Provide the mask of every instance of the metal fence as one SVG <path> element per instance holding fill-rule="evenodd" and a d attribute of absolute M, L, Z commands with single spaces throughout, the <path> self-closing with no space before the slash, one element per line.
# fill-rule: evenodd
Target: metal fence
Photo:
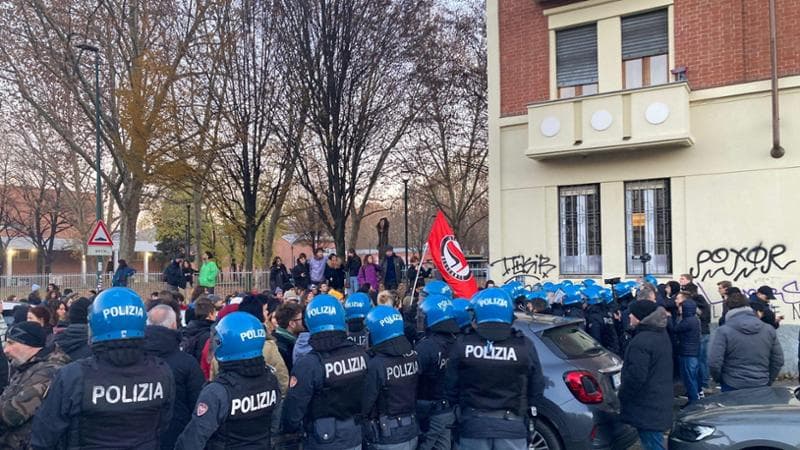
<path fill-rule="evenodd" d="M 96 289 L 96 274 L 88 273 L 86 274 L 25 274 L 6 276 L 0 276 L 0 299 L 4 300 L 13 295 L 20 299 L 25 298 L 31 293 L 33 285 L 38 285 L 40 289 L 40 294 L 43 298 L 48 284 L 56 284 L 62 293 L 67 288 L 84 296 L 90 290 Z M 261 291 L 269 288 L 269 271 L 255 271 L 253 272 L 221 272 L 215 288 L 215 294 L 225 296 L 237 292 L 255 290 Z M 128 286 L 144 297 L 149 296 L 153 292 L 167 288 L 161 273 L 137 273 L 129 279 Z M 472 269 L 473 274 L 480 285 L 486 280 L 487 268 L 477 267 Z M 112 273 L 102 274 L 102 287 L 106 288 L 111 286 Z"/>

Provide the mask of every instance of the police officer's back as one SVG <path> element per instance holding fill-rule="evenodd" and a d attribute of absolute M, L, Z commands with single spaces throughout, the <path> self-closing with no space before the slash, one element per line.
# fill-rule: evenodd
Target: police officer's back
<path fill-rule="evenodd" d="M 34 420 L 32 434 L 32 447 L 37 448 L 54 448 L 63 444 L 68 448 L 99 449 L 156 449 L 160 447 L 159 437 L 169 426 L 175 387 L 171 370 L 163 360 L 145 354 L 143 350 L 146 316 L 143 302 L 135 292 L 127 288 L 116 287 L 101 292 L 95 299 L 89 311 L 89 323 L 93 356 L 70 363 L 58 372 L 42 405 Z"/>
<path fill-rule="evenodd" d="M 420 366 L 420 381 L 418 385 L 417 411 L 422 433 L 420 440 L 419 449 L 424 450 L 432 449 L 447 450 L 451 449 L 451 429 L 455 419 L 452 405 L 445 399 L 445 374 L 451 348 L 461 330 L 457 318 L 465 328 L 470 326 L 470 318 L 465 299 L 453 300 L 441 295 L 430 295 L 422 302 L 418 311 L 419 321 L 425 325 L 425 336 L 415 344 Z M 458 303 L 458 312 L 455 308 Z"/>
<path fill-rule="evenodd" d="M 372 307 L 371 301 L 368 295 L 364 293 L 358 292 L 348 296 L 344 304 L 347 329 L 347 338 L 357 345 L 365 349 L 368 349 L 368 331 L 364 323 L 366 317 Z"/>
<path fill-rule="evenodd" d="M 528 421 L 527 415 L 530 408 L 541 404 L 543 400 L 544 380 L 537 354 L 532 342 L 512 328 L 513 306 L 508 294 L 497 288 L 490 288 L 477 293 L 472 301 L 475 315 L 476 332 L 460 336 L 453 346 L 446 375 L 446 393 L 448 400 L 459 405 L 459 448 L 467 450 L 475 448 L 527 449 Z"/>
<path fill-rule="evenodd" d="M 179 437 L 175 448 L 188 450 L 205 448 L 216 449 L 270 449 L 271 428 L 277 429 L 277 415 L 272 416 L 280 401 L 280 391 L 276 376 L 265 366 L 262 350 L 266 335 L 265 329 L 252 314 L 235 312 L 224 317 L 216 326 L 213 337 L 217 344 L 214 356 L 219 363 L 220 373 L 216 379 L 204 387 L 200 394 L 191 420 Z"/>
<path fill-rule="evenodd" d="M 404 322 L 399 311 L 389 306 L 382 305 L 374 308 L 368 315 L 365 321 L 370 333 L 371 348 L 369 352 L 368 371 L 362 401 L 362 410 L 365 420 L 365 440 L 370 448 L 378 450 L 415 450 L 417 445 L 418 425 L 415 415 L 419 366 L 416 353 L 404 334 Z"/>
<path fill-rule="evenodd" d="M 288 392 L 283 407 L 283 431 L 289 433 L 304 431 L 306 435 L 303 448 L 307 450 L 339 450 L 360 448 L 362 441 L 361 425 L 355 419 L 361 412 L 361 397 L 367 369 L 365 351 L 347 339 L 343 306 L 331 295 L 321 295 L 314 298 L 305 311 L 306 324 L 311 336 L 309 342 L 312 350 L 294 363 Z"/>

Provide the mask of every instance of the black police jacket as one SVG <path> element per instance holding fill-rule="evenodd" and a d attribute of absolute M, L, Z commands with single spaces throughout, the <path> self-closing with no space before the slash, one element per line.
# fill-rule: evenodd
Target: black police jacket
<path fill-rule="evenodd" d="M 365 437 L 369 442 L 381 444 L 395 444 L 409 441 L 419 434 L 417 420 L 411 418 L 416 409 L 416 394 L 419 375 L 419 366 L 416 354 L 404 334 L 373 347 L 369 352 L 370 358 L 367 364 L 367 375 L 362 400 L 363 416 L 369 420 L 368 429 L 377 432 L 368 433 Z M 402 417 L 409 420 L 397 420 Z"/>
<path fill-rule="evenodd" d="M 528 407 L 542 405 L 545 383 L 538 356 L 533 343 L 520 333 L 511 329 L 511 325 L 489 324 L 489 326 L 480 325 L 475 333 L 460 336 L 452 348 L 446 371 L 446 395 L 449 401 L 460 406 L 461 414 L 460 422 L 461 436 L 468 438 L 522 439 L 528 436 L 527 419 Z M 506 417 L 490 417 L 487 412 L 495 414 L 503 413 Z"/>
<path fill-rule="evenodd" d="M 367 370 L 367 356 L 365 351 L 348 340 L 344 331 L 333 331 L 313 334 L 308 342 L 313 350 L 295 362 L 291 375 L 289 388 L 283 407 L 282 430 L 287 433 L 306 431 L 305 449 L 320 449 L 329 450 L 356 447 L 362 443 L 362 435 L 360 425 L 355 423 L 355 417 L 361 414 L 361 395 Z"/>
<path fill-rule="evenodd" d="M 139 362 L 126 366 L 115 366 L 95 355 L 66 365 L 57 374 L 33 422 L 31 446 L 36 449 L 55 448 L 66 440 L 69 448 L 101 449 L 106 448 L 134 448 L 144 450 L 155 450 L 160 448 L 160 436 L 168 429 L 171 419 L 175 388 L 172 372 L 163 360 L 150 356 L 143 357 Z"/>
<path fill-rule="evenodd" d="M 218 378 L 204 387 L 200 395 L 191 420 L 179 437 L 175 447 L 179 450 L 186 449 L 230 449 L 265 450 L 270 448 L 271 429 L 278 429 L 278 414 L 273 414 L 280 403 L 280 391 L 275 374 L 263 367 L 263 363 L 260 371 L 246 375 L 223 368 Z"/>
<path fill-rule="evenodd" d="M 451 348 L 456 339 L 455 335 L 448 333 L 442 333 L 430 332 L 418 341 L 415 348 L 420 368 L 420 381 L 418 385 L 418 400 L 429 401 L 440 401 L 445 399 L 445 381 L 444 377 Z"/>

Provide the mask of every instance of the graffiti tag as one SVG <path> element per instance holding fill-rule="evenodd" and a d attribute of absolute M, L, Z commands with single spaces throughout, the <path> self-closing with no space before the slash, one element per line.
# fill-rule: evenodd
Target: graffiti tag
<path fill-rule="evenodd" d="M 760 244 L 752 247 L 731 248 L 723 247 L 712 250 L 702 250 L 697 253 L 695 267 L 690 268 L 690 273 L 693 277 L 698 278 L 702 281 L 719 276 L 731 277 L 734 282 L 743 278 L 747 278 L 756 273 L 767 274 L 774 269 L 784 270 L 798 261 L 794 259 L 788 260 L 788 256 L 784 256 L 787 251 L 786 245 L 777 244 L 768 249 Z"/>
<path fill-rule="evenodd" d="M 550 257 L 538 254 L 530 258 L 520 254 L 515 256 L 508 257 L 504 257 L 490 263 L 492 267 L 498 264 L 502 264 L 503 273 L 501 277 L 506 277 L 510 275 L 515 276 L 521 276 L 532 277 L 538 280 L 548 278 L 549 274 L 557 267 L 552 263 Z"/>

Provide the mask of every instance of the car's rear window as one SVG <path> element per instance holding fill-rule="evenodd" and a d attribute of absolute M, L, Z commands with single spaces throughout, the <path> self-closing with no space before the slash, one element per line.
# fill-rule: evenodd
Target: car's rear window
<path fill-rule="evenodd" d="M 582 330 L 576 325 L 568 325 L 545 330 L 542 335 L 543 339 L 549 346 L 554 346 L 568 358 L 577 358 L 594 356 L 605 351 L 593 338 Z"/>

